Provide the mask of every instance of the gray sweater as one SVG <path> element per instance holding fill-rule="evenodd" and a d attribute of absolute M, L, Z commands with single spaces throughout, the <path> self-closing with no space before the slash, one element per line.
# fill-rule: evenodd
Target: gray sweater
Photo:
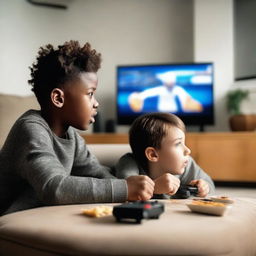
<path fill-rule="evenodd" d="M 207 174 L 200 168 L 192 157 L 189 157 L 189 162 L 185 169 L 184 173 L 180 175 L 175 175 L 176 177 L 180 179 L 181 186 L 182 185 L 186 185 L 190 183 L 190 181 L 197 179 L 202 179 L 208 182 L 210 190 L 209 194 L 213 194 L 215 192 L 215 188 L 214 183 L 209 175 Z M 130 176 L 137 175 L 147 175 L 146 171 L 139 165 L 136 162 L 132 153 L 127 153 L 120 158 L 115 167 L 115 173 L 116 177 L 121 178 L 126 178 Z M 163 195 L 162 198 L 170 198 L 171 197 L 167 195 Z M 155 195 L 155 198 L 161 198 L 159 195 Z"/>
<path fill-rule="evenodd" d="M 70 126 L 67 132 L 67 139 L 60 138 L 53 133 L 47 123 L 41 116 L 39 111 L 29 110 L 18 119 L 12 128 L 0 152 L 0 214 L 4 214 L 26 209 L 47 205 L 71 204 L 84 203 L 111 202 L 122 202 L 127 200 L 127 182 L 123 179 L 116 179 L 110 172 L 110 168 L 100 165 L 95 156 L 90 153 L 82 137 Z"/>

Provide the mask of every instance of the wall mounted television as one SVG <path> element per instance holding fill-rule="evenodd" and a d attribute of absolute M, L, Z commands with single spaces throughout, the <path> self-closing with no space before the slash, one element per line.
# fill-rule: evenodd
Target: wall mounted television
<path fill-rule="evenodd" d="M 116 97 L 117 125 L 130 125 L 136 117 L 142 114 L 150 112 L 168 112 L 173 113 L 180 117 L 186 125 L 199 125 L 202 130 L 204 125 L 214 125 L 214 67 L 213 63 L 173 63 L 169 64 L 143 65 L 137 65 L 117 66 Z"/>

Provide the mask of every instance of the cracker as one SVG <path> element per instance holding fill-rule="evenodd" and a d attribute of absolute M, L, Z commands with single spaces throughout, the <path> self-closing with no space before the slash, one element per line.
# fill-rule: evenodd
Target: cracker
<path fill-rule="evenodd" d="M 82 214 L 86 215 L 87 216 L 94 217 L 98 217 L 96 218 L 100 217 L 113 215 L 112 214 L 113 208 L 108 206 L 99 206 L 92 208 L 88 209 L 84 209 L 82 210 Z"/>

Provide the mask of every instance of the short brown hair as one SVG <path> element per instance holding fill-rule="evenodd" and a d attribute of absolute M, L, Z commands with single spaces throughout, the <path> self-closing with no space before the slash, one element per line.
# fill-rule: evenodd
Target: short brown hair
<path fill-rule="evenodd" d="M 162 139 L 166 136 L 170 127 L 176 127 L 180 129 L 185 132 L 185 126 L 182 120 L 174 114 L 158 112 L 159 113 L 151 113 L 142 115 L 135 119 L 130 128 L 129 133 L 129 142 L 136 161 L 144 168 L 148 168 L 148 163 L 147 159 L 145 155 L 145 149 L 148 147 L 153 147 L 159 149 L 161 146 Z"/>

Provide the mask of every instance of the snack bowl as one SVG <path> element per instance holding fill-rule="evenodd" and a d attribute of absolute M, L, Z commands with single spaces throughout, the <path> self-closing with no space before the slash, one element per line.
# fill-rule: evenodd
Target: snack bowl
<path fill-rule="evenodd" d="M 188 208 L 193 212 L 201 213 L 206 214 L 214 215 L 219 216 L 223 216 L 227 211 L 227 210 L 231 208 L 231 206 L 232 205 L 223 203 L 211 201 L 195 200 L 197 201 L 192 201 L 192 202 L 187 204 Z"/>
<path fill-rule="evenodd" d="M 212 199 L 211 200 L 215 202 L 217 202 L 229 204 L 233 204 L 234 202 L 235 201 L 227 196 L 214 196 L 210 198 Z"/>

